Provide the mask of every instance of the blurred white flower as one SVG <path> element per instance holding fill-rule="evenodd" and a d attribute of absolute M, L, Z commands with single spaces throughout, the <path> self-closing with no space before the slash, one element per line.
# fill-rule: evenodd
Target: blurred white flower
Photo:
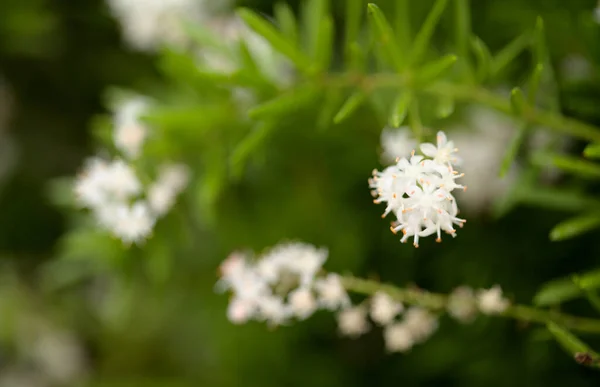
<path fill-rule="evenodd" d="M 140 152 L 148 133 L 148 127 L 140 120 L 140 116 L 148 109 L 148 102 L 145 98 L 139 97 L 134 97 L 121 103 L 117 108 L 114 115 L 114 131 L 113 133 L 115 146 L 129 159 L 133 159 L 137 158 Z"/>
<path fill-rule="evenodd" d="M 477 306 L 477 299 L 472 288 L 465 286 L 460 286 L 453 291 L 449 296 L 447 306 L 448 313 L 457 320 L 463 323 L 469 323 L 473 321 L 477 315 L 478 311 Z"/>
<path fill-rule="evenodd" d="M 298 318 L 302 319 L 306 319 L 316 311 L 318 306 L 317 302 L 315 298 L 311 289 L 304 287 L 300 287 L 290 293 L 288 297 L 290 306 L 292 311 Z"/>
<path fill-rule="evenodd" d="M 147 196 L 149 205 L 153 212 L 158 216 L 163 216 L 172 208 L 175 203 L 176 198 L 186 187 L 189 181 L 189 177 L 190 173 L 188 168 L 182 164 L 168 164 L 161 167 L 157 180 L 148 187 Z"/>
<path fill-rule="evenodd" d="M 394 300 L 386 293 L 381 291 L 373 295 L 370 301 L 370 315 L 373 321 L 380 325 L 387 325 L 392 322 L 399 313 L 404 309 L 402 304 Z"/>
<path fill-rule="evenodd" d="M 341 282 L 339 275 L 330 272 L 325 278 L 320 278 L 315 281 L 315 288 L 318 294 L 318 302 L 321 307 L 330 310 L 334 310 L 340 308 L 344 308 L 350 306 L 350 300 L 348 295 Z"/>
<path fill-rule="evenodd" d="M 199 23 L 204 21 L 207 11 L 205 5 L 208 1 L 192 0 L 107 0 L 108 4 L 113 15 L 120 23 L 125 41 L 133 48 L 142 51 L 153 51 L 165 44 L 175 45 L 179 47 L 184 46 L 188 43 L 189 38 L 183 27 L 183 22 Z"/>
<path fill-rule="evenodd" d="M 372 177 L 369 181 L 369 185 L 375 198 L 374 203 L 387 203 L 383 218 L 391 212 L 397 217 L 391 228 L 394 233 L 401 231 L 404 235 L 400 240 L 404 243 L 412 236 L 414 246 L 418 247 L 420 237 L 436 234 L 438 243 L 441 241 L 441 231 L 456 237 L 454 225 L 461 227 L 466 221 L 457 217 L 458 209 L 455 198 L 452 193 L 456 188 L 465 189 L 462 184 L 457 184 L 455 180 L 464 176 L 455 171 L 452 164 L 461 161 L 455 154 L 456 150 L 452 141 L 448 141 L 446 135 L 440 131 L 437 135 L 437 145 L 426 143 L 421 145 L 421 151 L 432 159 L 427 159 L 413 151 L 410 158 L 398 158 L 396 164 L 385 169 L 381 172 L 375 170 Z"/>
<path fill-rule="evenodd" d="M 119 237 L 125 244 L 134 243 L 138 243 L 149 237 L 152 232 L 156 220 L 145 202 L 140 201 L 130 205 L 120 205 L 117 209 L 112 227 L 113 233 Z"/>
<path fill-rule="evenodd" d="M 408 157 L 413 150 L 417 149 L 418 142 L 414 138 L 413 134 L 410 128 L 406 126 L 404 126 L 397 129 L 389 128 L 384 129 L 381 134 L 381 143 L 383 151 L 382 154 L 382 161 L 385 163 L 393 163 L 397 158 Z"/>
<path fill-rule="evenodd" d="M 486 290 L 484 289 L 479 290 L 477 296 L 479 309 L 482 313 L 490 315 L 503 313 L 509 306 L 510 302 L 503 297 L 501 286 L 496 285 L 491 288 Z"/>
<path fill-rule="evenodd" d="M 327 256 L 327 251 L 305 243 L 293 242 L 276 245 L 253 262 L 244 253 L 233 252 L 220 266 L 220 278 L 216 285 L 216 290 L 221 291 L 230 290 L 233 294 L 228 310 L 228 318 L 234 323 L 242 323 L 252 319 L 263 320 L 273 325 L 283 324 L 293 317 L 305 319 L 312 315 L 318 308 L 335 309 L 349 304 L 349 299 L 336 276 L 330 275 L 324 278 L 316 278 Z"/>
<path fill-rule="evenodd" d="M 430 337 L 438 328 L 438 321 L 437 317 L 427 310 L 420 307 L 412 307 L 407 309 L 404 315 L 403 323 L 410 332 L 411 332 L 414 343 L 421 343 Z"/>
<path fill-rule="evenodd" d="M 415 343 L 412 332 L 406 324 L 402 323 L 394 323 L 386 326 L 383 332 L 383 335 L 386 348 L 389 352 L 405 352 L 411 349 Z"/>
<path fill-rule="evenodd" d="M 459 148 L 463 162 L 461 168 L 464 173 L 461 183 L 470 188 L 467 190 L 459 191 L 456 196 L 467 210 L 474 212 L 487 211 L 495 200 L 504 196 L 517 178 L 519 169 L 516 163 L 503 179 L 498 176 L 499 169 L 511 139 L 516 133 L 516 125 L 509 117 L 485 108 L 472 108 L 468 113 L 467 128 L 457 128 L 452 132 L 455 145 Z"/>
<path fill-rule="evenodd" d="M 367 320 L 367 310 L 361 306 L 356 306 L 343 309 L 337 314 L 338 325 L 340 332 L 344 335 L 352 337 L 356 337 L 365 333 L 371 328 Z"/>

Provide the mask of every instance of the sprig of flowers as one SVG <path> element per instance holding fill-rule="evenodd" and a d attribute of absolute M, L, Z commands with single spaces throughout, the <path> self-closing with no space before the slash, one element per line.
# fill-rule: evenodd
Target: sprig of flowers
<path fill-rule="evenodd" d="M 397 218 L 392 224 L 391 230 L 395 233 L 401 231 L 403 235 L 401 242 L 406 242 L 408 238 L 413 237 L 415 247 L 419 246 L 419 238 L 437 234 L 437 241 L 441 243 L 441 232 L 443 231 L 455 237 L 457 233 L 453 225 L 463 226 L 466 220 L 457 217 L 458 213 L 457 203 L 452 193 L 455 189 L 467 189 L 455 181 L 463 176 L 453 168 L 461 162 L 456 154 L 458 150 L 454 146 L 453 142 L 448 140 L 444 132 L 440 131 L 437 135 L 437 144 L 424 143 L 419 146 L 423 155 L 417 155 L 413 149 L 409 158 L 397 156 L 396 163 L 381 171 L 373 170 L 373 177 L 369 179 L 369 185 L 375 198 L 374 203 L 386 203 L 386 208 L 382 217 L 391 213 Z M 393 148 L 398 149 L 397 143 Z"/>
<path fill-rule="evenodd" d="M 280 243 L 257 258 L 248 253 L 234 252 L 220 265 L 220 277 L 215 289 L 220 292 L 230 291 L 232 295 L 226 312 L 231 323 L 242 324 L 254 320 L 268 323 L 272 326 L 289 324 L 293 319 L 306 320 L 318 310 L 335 311 L 339 330 L 342 335 L 355 338 L 367 333 L 374 325 L 383 328 L 383 336 L 388 352 L 405 352 L 428 339 L 438 329 L 438 311 L 431 311 L 426 307 L 417 303 L 407 308 L 395 298 L 384 290 L 378 290 L 360 304 L 353 305 L 347 292 L 343 278 L 335 273 L 324 274 L 322 267 L 327 258 L 327 250 L 304 243 Z M 489 290 L 481 289 L 477 293 L 465 286 L 461 286 L 450 295 L 446 304 L 448 314 L 462 323 L 472 322 L 479 312 L 483 314 L 498 314 L 504 312 L 509 305 L 509 301 L 505 299 L 499 286 L 495 286 Z"/>
<path fill-rule="evenodd" d="M 149 103 L 146 99 L 135 97 L 117 106 L 113 120 L 114 127 L 113 136 L 114 145 L 121 154 L 116 158 L 109 160 L 96 156 L 87 160 L 83 169 L 75 181 L 74 190 L 78 204 L 83 207 L 91 210 L 99 226 L 122 240 L 125 244 L 140 243 L 150 236 L 157 219 L 165 215 L 174 204 L 177 196 L 187 186 L 189 179 L 189 170 L 185 165 L 179 164 L 165 163 L 159 166 L 157 179 L 148 186 L 143 185 L 133 163 L 142 153 L 144 142 L 149 132 L 149 127 L 139 118 L 149 107 Z"/>

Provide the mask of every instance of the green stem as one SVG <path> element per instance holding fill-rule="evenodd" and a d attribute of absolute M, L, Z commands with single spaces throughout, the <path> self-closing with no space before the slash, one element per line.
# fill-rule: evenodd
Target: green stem
<path fill-rule="evenodd" d="M 433 310 L 441 311 L 445 310 L 448 298 L 445 295 L 433 293 L 422 290 L 408 289 L 403 289 L 387 284 L 382 284 L 375 281 L 367 280 L 345 275 L 342 279 L 343 286 L 349 291 L 366 295 L 371 295 L 379 291 L 387 292 L 391 296 L 402 302 L 427 308 Z M 544 310 L 522 305 L 511 305 L 499 316 L 503 317 L 512 318 L 524 322 L 545 324 L 552 322 L 575 331 L 594 333 L 600 333 L 600 320 L 573 316 L 559 312 Z"/>

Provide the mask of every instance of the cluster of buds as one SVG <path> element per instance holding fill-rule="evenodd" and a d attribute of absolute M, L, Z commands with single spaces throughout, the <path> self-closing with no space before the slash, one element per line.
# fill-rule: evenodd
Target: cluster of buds
<path fill-rule="evenodd" d="M 296 242 L 280 244 L 256 259 L 252 259 L 246 254 L 238 252 L 232 253 L 220 266 L 221 278 L 217 284 L 217 289 L 221 291 L 230 290 L 233 294 L 228 307 L 228 318 L 233 322 L 239 324 L 252 320 L 265 321 L 272 325 L 286 324 L 291 318 L 306 319 L 319 309 L 336 310 L 350 305 L 350 300 L 342 285 L 339 276 L 335 274 L 319 275 L 328 254 L 327 250 L 317 248 L 308 244 Z"/>
<path fill-rule="evenodd" d="M 401 242 L 406 242 L 410 237 L 414 237 L 414 246 L 418 248 L 419 238 L 437 234 L 437 241 L 441 242 L 441 231 L 456 237 L 455 225 L 462 227 L 466 220 L 457 217 L 459 210 L 452 192 L 456 189 L 467 189 L 455 181 L 463 175 L 455 170 L 454 166 L 460 163 L 460 159 L 456 155 L 457 150 L 452 141 L 448 141 L 446 135 L 440 131 L 437 135 L 437 145 L 426 143 L 420 144 L 420 149 L 423 155 L 417 155 L 413 149 L 409 158 L 397 156 L 396 163 L 381 171 L 373 170 L 373 177 L 369 179 L 369 185 L 375 198 L 374 203 L 386 203 L 386 208 L 382 218 L 393 212 L 396 219 L 392 224 L 391 230 L 395 233 L 401 231 L 403 235 Z"/>
<path fill-rule="evenodd" d="M 149 237 L 158 218 L 165 215 L 173 205 L 180 192 L 187 186 L 189 178 L 188 168 L 183 165 L 166 163 L 160 166 L 155 180 L 147 186 L 143 185 L 133 165 L 140 154 L 149 129 L 139 118 L 147 108 L 148 104 L 146 100 L 139 98 L 133 98 L 120 105 L 115 113 L 113 139 L 115 146 L 121 154 L 118 158 L 109 161 L 99 157 L 88 159 L 85 167 L 76 180 L 74 190 L 78 203 L 83 207 L 91 210 L 100 226 L 126 243 L 138 243 Z"/>

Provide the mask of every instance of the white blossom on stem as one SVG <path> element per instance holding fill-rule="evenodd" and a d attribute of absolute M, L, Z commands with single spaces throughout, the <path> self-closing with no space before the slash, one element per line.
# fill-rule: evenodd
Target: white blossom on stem
<path fill-rule="evenodd" d="M 339 331 L 344 335 L 352 337 L 357 337 L 367 332 L 371 328 L 367 320 L 367 310 L 362 306 L 355 306 L 340 310 L 337 315 Z"/>
<path fill-rule="evenodd" d="M 221 277 L 216 287 L 220 291 L 231 291 L 233 295 L 227 313 L 230 320 L 237 324 L 252 320 L 265 321 L 272 325 L 279 325 L 287 323 L 293 317 L 303 320 L 309 317 L 319 308 L 333 310 L 350 306 L 349 298 L 337 275 L 329 274 L 325 277 L 317 277 L 327 257 L 327 251 L 305 243 L 293 242 L 276 245 L 257 259 L 252 260 L 245 254 L 237 252 L 231 254 L 220 266 Z"/>
<path fill-rule="evenodd" d="M 480 289 L 477 295 L 478 303 L 478 308 L 482 313 L 490 315 L 503 313 L 509 306 L 510 302 L 506 299 L 503 296 L 501 287 L 498 284 L 489 289 Z"/>
<path fill-rule="evenodd" d="M 410 328 L 406 324 L 402 323 L 395 323 L 385 327 L 383 334 L 385 344 L 386 348 L 389 352 L 405 352 L 411 349 L 415 343 L 414 336 Z"/>
<path fill-rule="evenodd" d="M 458 217 L 458 208 L 452 192 L 456 189 L 467 189 L 455 181 L 463 176 L 453 168 L 453 164 L 459 162 L 453 142 L 448 140 L 445 134 L 440 131 L 437 136 L 437 146 L 427 143 L 421 145 L 421 150 L 429 158 L 411 153 L 410 158 L 403 157 L 396 160 L 396 164 L 388 167 L 381 172 L 375 170 L 372 177 L 369 181 L 369 185 L 375 198 L 374 203 L 386 203 L 386 207 L 382 216 L 384 217 L 391 213 L 395 214 L 396 220 L 392 224 L 391 230 L 395 233 L 402 231 L 403 236 L 400 242 L 405 242 L 412 236 L 414 246 L 418 247 L 420 238 L 435 234 L 440 243 L 442 231 L 452 236 L 456 236 L 455 224 L 461 228 L 466 221 Z"/>
<path fill-rule="evenodd" d="M 370 307 L 371 305 L 370 313 L 371 319 L 376 323 L 380 325 L 387 325 L 392 322 L 399 313 L 404 309 L 402 304 L 396 301 L 386 293 L 381 291 L 373 295 L 370 301 Z"/>
<path fill-rule="evenodd" d="M 477 315 L 478 311 L 477 306 L 477 299 L 473 290 L 466 286 L 460 286 L 453 291 L 449 296 L 447 305 L 447 309 L 450 316 L 463 323 L 469 323 L 473 321 Z"/>

